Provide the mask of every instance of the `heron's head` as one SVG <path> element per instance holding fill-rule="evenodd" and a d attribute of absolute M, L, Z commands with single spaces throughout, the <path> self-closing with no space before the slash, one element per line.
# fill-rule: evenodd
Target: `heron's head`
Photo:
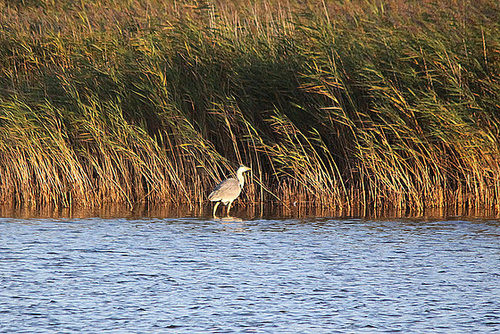
<path fill-rule="evenodd" d="M 244 165 L 240 165 L 237 172 L 239 173 L 243 173 L 251 170 L 250 168 Z"/>

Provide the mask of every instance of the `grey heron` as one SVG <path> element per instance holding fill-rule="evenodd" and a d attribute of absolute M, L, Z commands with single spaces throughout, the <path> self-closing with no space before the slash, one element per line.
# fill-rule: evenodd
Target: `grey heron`
<path fill-rule="evenodd" d="M 226 205 L 228 205 L 227 214 L 228 216 L 233 201 L 239 196 L 244 185 L 244 180 L 243 173 L 252 169 L 243 165 L 240 165 L 238 169 L 236 174 L 236 178 L 229 178 L 224 180 L 217 185 L 213 191 L 209 194 L 208 199 L 213 202 L 216 202 L 213 212 L 213 216 L 215 217 L 216 210 L 218 206 L 221 202 Z"/>

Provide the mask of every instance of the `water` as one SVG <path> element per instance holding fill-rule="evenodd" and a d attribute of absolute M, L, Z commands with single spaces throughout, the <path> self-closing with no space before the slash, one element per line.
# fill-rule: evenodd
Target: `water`
<path fill-rule="evenodd" d="M 375 333 L 380 332 L 427 333 L 486 333 L 500 331 L 500 222 L 493 220 L 416 221 L 408 220 L 383 221 L 326 219 L 282 219 L 238 220 L 135 218 L 34 219 L 2 218 L 0 224 L 0 333 L 96 333 L 100 332 L 133 333 L 214 333 L 237 332 L 278 333 Z"/>

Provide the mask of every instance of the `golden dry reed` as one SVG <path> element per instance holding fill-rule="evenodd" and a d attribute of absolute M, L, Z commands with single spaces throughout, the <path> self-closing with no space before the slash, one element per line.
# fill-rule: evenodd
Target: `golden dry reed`
<path fill-rule="evenodd" d="M 379 0 L 321 1 L 275 0 L 259 1 L 61 0 L 0 0 L 0 202 L 20 206 L 92 206 L 121 202 L 131 207 L 139 203 L 203 203 L 212 187 L 242 163 L 252 166 L 251 179 L 241 200 L 249 202 L 275 201 L 289 206 L 306 203 L 348 211 L 354 207 L 423 210 L 430 207 L 499 208 L 500 189 L 500 4 L 497 0 L 427 1 Z"/>

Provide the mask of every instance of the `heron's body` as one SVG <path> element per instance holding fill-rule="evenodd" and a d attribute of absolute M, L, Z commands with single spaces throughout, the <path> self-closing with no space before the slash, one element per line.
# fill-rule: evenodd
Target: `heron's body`
<path fill-rule="evenodd" d="M 214 217 L 216 210 L 221 201 L 224 205 L 228 205 L 227 213 L 228 215 L 233 201 L 239 196 L 244 185 L 244 180 L 243 173 L 250 170 L 248 167 L 241 165 L 237 171 L 237 178 L 229 178 L 223 181 L 217 185 L 213 191 L 209 194 L 208 199 L 213 202 L 217 202 L 214 207 L 213 213 Z"/>

